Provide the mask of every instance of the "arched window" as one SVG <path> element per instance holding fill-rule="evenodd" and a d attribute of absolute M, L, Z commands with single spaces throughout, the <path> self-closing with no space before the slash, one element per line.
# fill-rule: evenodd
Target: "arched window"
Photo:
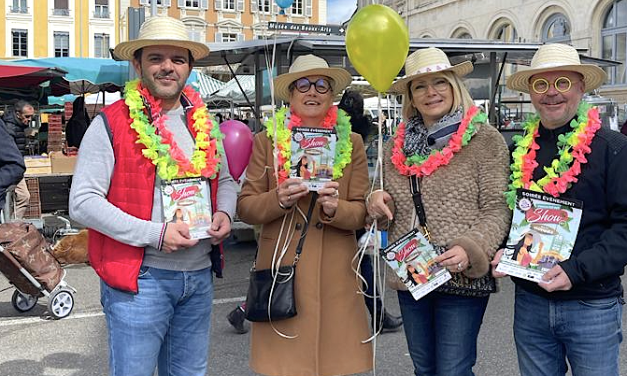
<path fill-rule="evenodd" d="M 614 67 L 604 68 L 608 75 L 608 80 L 606 83 L 610 85 L 623 85 L 626 83 L 625 64 L 627 57 L 627 0 L 614 0 L 605 17 L 602 32 L 601 30 L 602 42 L 602 58 L 620 61 L 621 65 Z"/>
<path fill-rule="evenodd" d="M 563 14 L 557 13 L 550 16 L 544 24 L 542 31 L 542 41 L 545 43 L 549 42 L 552 43 L 569 43 L 571 39 L 570 37 L 571 29 L 570 23 L 566 17 Z"/>
<path fill-rule="evenodd" d="M 463 27 L 460 27 L 456 29 L 455 30 L 452 34 L 452 38 L 461 39 L 472 39 L 472 35 L 470 33 L 467 29 Z"/>
<path fill-rule="evenodd" d="M 508 23 L 505 23 L 498 27 L 493 39 L 500 40 L 504 42 L 516 42 L 518 37 L 517 36 L 517 32 L 514 26 Z"/>
<path fill-rule="evenodd" d="M 491 39 L 510 43 L 519 41 L 518 40 L 517 30 L 509 20 L 505 19 L 500 19 L 497 23 L 493 33 Z M 514 96 L 518 94 L 508 90 L 505 84 L 508 77 L 517 71 L 517 66 L 509 63 L 506 63 L 502 73 L 499 90 L 505 96 Z"/>

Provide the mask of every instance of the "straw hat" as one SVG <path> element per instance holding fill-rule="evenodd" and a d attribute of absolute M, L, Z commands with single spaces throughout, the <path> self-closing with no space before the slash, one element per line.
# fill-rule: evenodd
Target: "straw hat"
<path fill-rule="evenodd" d="M 327 62 L 323 59 L 314 55 L 310 54 L 297 57 L 290 67 L 288 73 L 277 76 L 274 80 L 274 84 L 275 96 L 284 101 L 289 101 L 290 97 L 290 93 L 289 86 L 295 81 L 303 77 L 320 75 L 328 77 L 332 79 L 332 89 L 334 94 L 338 94 L 352 82 L 352 77 L 349 72 L 342 68 L 330 68 Z"/>
<path fill-rule="evenodd" d="M 177 19 L 165 16 L 158 16 L 146 20 L 142 25 L 139 31 L 139 35 L 137 39 L 119 43 L 115 48 L 113 53 L 117 57 L 124 60 L 133 60 L 133 54 L 139 49 L 149 46 L 161 45 L 181 47 L 189 50 L 193 56 L 194 60 L 198 60 L 208 55 L 210 50 L 206 44 L 190 40 L 185 26 L 183 22 Z"/>
<path fill-rule="evenodd" d="M 418 50 L 408 56 L 405 65 L 405 71 L 406 75 L 391 86 L 390 91 L 401 94 L 406 94 L 408 83 L 414 79 L 421 76 L 437 72 L 451 71 L 461 78 L 474 70 L 471 61 L 465 61 L 459 64 L 452 66 L 446 54 L 442 50 L 432 47 Z"/>
<path fill-rule="evenodd" d="M 529 69 L 519 71 L 511 75 L 507 80 L 507 87 L 512 90 L 529 93 L 529 80 L 533 75 L 545 72 L 556 71 L 572 71 L 580 73 L 584 78 L 585 90 L 589 91 L 599 87 L 606 81 L 606 73 L 602 69 L 595 65 L 587 64 L 581 64 L 578 52 L 574 47 L 563 44 L 556 43 L 542 45 L 534 55 Z"/>

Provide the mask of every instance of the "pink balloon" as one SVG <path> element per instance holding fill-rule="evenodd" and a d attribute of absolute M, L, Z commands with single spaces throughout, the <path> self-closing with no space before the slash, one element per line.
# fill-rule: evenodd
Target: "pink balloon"
<path fill-rule="evenodd" d="M 252 153 L 253 139 L 253 134 L 246 124 L 236 120 L 228 120 L 220 124 L 220 130 L 226 136 L 223 140 L 223 144 L 227 159 L 230 172 L 234 179 L 238 181 L 249 162 Z"/>

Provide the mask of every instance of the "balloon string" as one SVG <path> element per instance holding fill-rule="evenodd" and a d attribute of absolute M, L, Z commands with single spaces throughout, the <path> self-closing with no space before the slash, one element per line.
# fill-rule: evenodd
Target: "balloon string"
<path fill-rule="evenodd" d="M 377 160 L 377 165 L 376 169 L 378 169 L 380 174 L 379 179 L 380 184 L 379 189 L 383 190 L 383 170 L 382 166 L 383 156 L 383 124 L 384 118 L 382 108 L 382 95 L 379 91 L 378 96 L 378 100 L 377 104 L 379 117 L 378 126 L 378 138 L 377 143 L 378 141 Z"/>

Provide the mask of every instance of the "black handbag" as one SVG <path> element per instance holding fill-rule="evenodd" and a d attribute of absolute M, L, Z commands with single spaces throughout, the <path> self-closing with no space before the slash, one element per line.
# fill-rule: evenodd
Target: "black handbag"
<path fill-rule="evenodd" d="M 277 274 L 276 283 L 273 277 L 270 269 L 256 270 L 251 270 L 250 277 L 249 287 L 246 300 L 245 312 L 245 316 L 248 321 L 255 322 L 260 322 L 275 321 L 287 319 L 297 315 L 294 294 L 294 289 L 295 265 L 289 265 L 280 267 Z"/>
<path fill-rule="evenodd" d="M 293 317 L 297 315 L 295 298 L 294 293 L 294 285 L 296 266 L 299 260 L 301 254 L 309 223 L 318 194 L 314 191 L 307 215 L 296 250 L 295 258 L 292 265 L 281 266 L 276 273 L 276 279 L 272 274 L 272 270 L 268 269 L 256 270 L 256 261 L 253 265 L 250 272 L 249 286 L 247 294 L 245 309 L 245 317 L 248 321 L 255 322 L 264 322 L 284 320 Z"/>

